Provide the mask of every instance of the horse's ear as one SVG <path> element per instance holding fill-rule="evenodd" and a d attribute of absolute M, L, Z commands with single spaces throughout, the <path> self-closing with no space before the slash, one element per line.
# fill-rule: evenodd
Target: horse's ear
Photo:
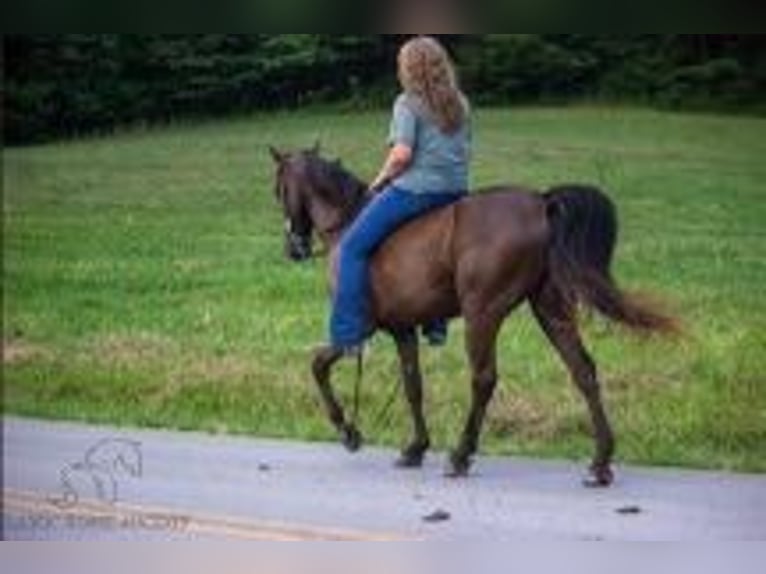
<path fill-rule="evenodd" d="M 285 160 L 285 154 L 273 146 L 269 146 L 269 151 L 275 163 L 280 164 Z"/>

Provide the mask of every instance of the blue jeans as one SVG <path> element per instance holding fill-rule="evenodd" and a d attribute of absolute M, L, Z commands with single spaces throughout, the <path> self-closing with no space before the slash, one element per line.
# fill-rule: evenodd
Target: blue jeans
<path fill-rule="evenodd" d="M 369 290 L 368 261 L 376 249 L 393 231 L 406 222 L 429 211 L 453 202 L 463 197 L 464 193 L 416 193 L 390 186 L 375 197 L 362 211 L 341 238 L 337 286 L 330 323 L 330 338 L 333 345 L 339 347 L 353 346 L 363 342 L 368 333 L 369 321 Z"/>

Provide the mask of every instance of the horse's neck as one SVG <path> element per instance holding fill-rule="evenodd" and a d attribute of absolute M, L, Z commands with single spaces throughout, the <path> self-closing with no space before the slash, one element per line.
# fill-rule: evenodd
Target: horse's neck
<path fill-rule="evenodd" d="M 344 233 L 355 220 L 361 210 L 360 206 L 350 217 L 344 217 L 339 214 L 339 222 L 337 226 L 333 226 L 328 230 L 319 234 L 322 241 L 328 251 L 334 251 L 337 247 Z"/>
<path fill-rule="evenodd" d="M 331 166 L 318 171 L 323 174 L 332 173 L 330 177 L 321 180 L 326 188 L 326 193 L 318 193 L 311 195 L 313 204 L 310 208 L 315 228 L 321 241 L 328 253 L 335 251 L 345 230 L 350 226 L 370 199 L 366 192 L 368 185 L 352 173 L 337 166 Z"/>
<path fill-rule="evenodd" d="M 335 248 L 343 233 L 356 219 L 365 206 L 370 202 L 371 197 L 366 191 L 369 187 L 354 175 L 350 174 L 348 176 L 356 187 L 350 202 L 344 205 L 333 205 L 332 207 L 337 213 L 336 218 L 338 221 L 337 225 L 330 226 L 330 230 L 321 238 L 330 251 Z M 342 191 L 339 196 L 346 197 Z"/>
<path fill-rule="evenodd" d="M 336 230 L 333 230 L 328 232 L 320 233 L 320 238 L 327 252 L 332 252 L 336 250 L 340 242 L 341 237 L 347 226 L 346 227 L 342 227 Z"/>

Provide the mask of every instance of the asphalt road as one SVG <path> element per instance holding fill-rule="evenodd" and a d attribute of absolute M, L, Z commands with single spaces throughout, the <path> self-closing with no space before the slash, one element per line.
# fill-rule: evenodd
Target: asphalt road
<path fill-rule="evenodd" d="M 609 490 L 587 490 L 579 484 L 583 463 L 536 461 L 513 458 L 479 458 L 472 477 L 458 480 L 443 478 L 444 455 L 433 454 L 421 470 L 402 470 L 393 468 L 394 451 L 368 448 L 353 456 L 333 444 L 311 444 L 187 433 L 97 427 L 5 417 L 3 431 L 3 532 L 5 539 L 124 540 L 210 539 L 293 540 L 339 539 L 358 540 L 487 539 L 534 540 L 766 540 L 766 476 L 625 467 L 617 467 L 617 483 Z"/>

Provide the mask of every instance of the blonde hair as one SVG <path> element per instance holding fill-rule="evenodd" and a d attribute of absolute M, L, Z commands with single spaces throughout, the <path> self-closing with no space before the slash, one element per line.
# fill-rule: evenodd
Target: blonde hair
<path fill-rule="evenodd" d="M 416 96 L 421 100 L 431 118 L 443 132 L 453 133 L 463 125 L 467 111 L 463 96 L 459 89 L 455 70 L 447 51 L 436 39 L 426 36 L 419 36 L 408 41 L 401 47 L 398 57 L 398 72 L 399 80 L 405 93 Z"/>

